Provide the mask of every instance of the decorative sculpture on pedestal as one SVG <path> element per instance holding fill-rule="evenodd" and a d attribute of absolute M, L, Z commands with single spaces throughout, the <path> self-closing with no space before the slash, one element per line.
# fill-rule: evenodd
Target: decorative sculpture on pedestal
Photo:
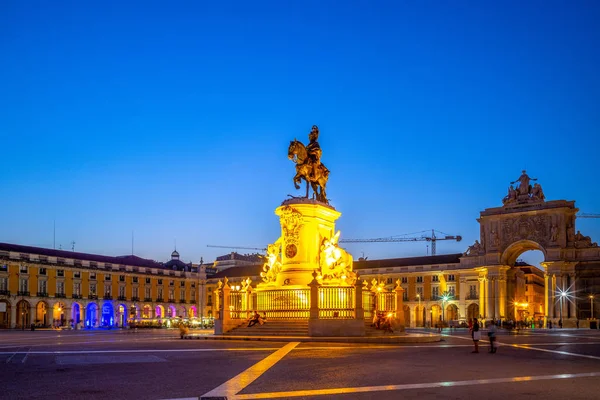
<path fill-rule="evenodd" d="M 531 178 L 527 175 L 526 170 L 523 170 L 521 175 L 518 180 L 511 182 L 511 186 L 509 187 L 507 197 L 506 195 L 502 201 L 505 206 L 516 204 L 518 205 L 522 204 L 537 203 L 545 202 L 545 196 L 541 186 L 539 183 L 535 183 L 532 188 L 530 181 L 537 181 L 537 178 Z M 519 184 L 516 189 L 512 186 L 517 183 Z"/>
<path fill-rule="evenodd" d="M 326 194 L 326 186 L 329 174 L 329 170 L 320 162 L 322 151 L 318 142 L 319 130 L 317 126 L 313 125 L 311 132 L 309 134 L 310 143 L 306 147 L 300 142 L 295 139 L 291 141 L 288 150 L 288 157 L 296 163 L 296 174 L 293 179 L 294 185 L 296 189 L 300 189 L 300 183 L 303 178 L 306 182 L 306 198 L 310 197 L 308 185 L 310 184 L 313 190 L 315 199 L 328 205 Z"/>

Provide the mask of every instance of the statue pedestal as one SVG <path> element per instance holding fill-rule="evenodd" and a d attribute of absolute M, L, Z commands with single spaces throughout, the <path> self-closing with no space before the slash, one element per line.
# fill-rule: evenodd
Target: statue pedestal
<path fill-rule="evenodd" d="M 323 238 L 331 238 L 335 233 L 335 221 L 342 215 L 332 207 L 323 203 L 313 200 L 300 198 L 287 200 L 274 212 L 280 217 L 282 245 L 282 266 L 276 281 L 276 287 L 300 287 L 305 288 L 313 279 L 312 272 L 319 267 L 319 253 Z"/>

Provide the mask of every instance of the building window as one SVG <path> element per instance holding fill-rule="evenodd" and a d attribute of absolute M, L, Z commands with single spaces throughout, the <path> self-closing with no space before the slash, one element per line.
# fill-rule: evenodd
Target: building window
<path fill-rule="evenodd" d="M 387 277 L 387 284 L 393 284 L 393 278 L 389 277 L 388 279 Z"/>
<path fill-rule="evenodd" d="M 477 297 L 477 285 L 470 285 L 469 288 L 469 297 L 472 298 L 472 299 Z"/>
<path fill-rule="evenodd" d="M 45 280 L 40 280 L 38 284 L 38 291 L 41 293 L 47 293 L 47 281 Z"/>
<path fill-rule="evenodd" d="M 8 266 L 7 264 L 4 264 L 0 265 L 0 272 L 8 272 Z"/>
<path fill-rule="evenodd" d="M 121 297 L 125 297 L 125 286 L 119 286 L 119 296 Z"/>
<path fill-rule="evenodd" d="M 174 286 L 174 282 L 175 281 L 171 280 L 170 279 L 169 286 Z"/>
<path fill-rule="evenodd" d="M 28 279 L 26 278 L 20 278 L 19 281 L 19 291 L 23 292 L 27 292 L 28 290 Z"/>
<path fill-rule="evenodd" d="M 112 275 L 109 274 L 105 275 L 105 281 L 111 281 L 111 276 Z"/>
<path fill-rule="evenodd" d="M 185 300 L 185 289 L 180 289 L 180 300 Z"/>
<path fill-rule="evenodd" d="M 406 277 L 402 277 L 401 279 L 401 283 L 405 284 L 408 283 L 408 278 Z"/>
<path fill-rule="evenodd" d="M 192 302 L 194 302 L 196 297 L 194 289 L 193 291 L 192 289 L 190 298 Z"/>
<path fill-rule="evenodd" d="M 146 287 L 145 290 L 145 298 L 150 299 L 151 297 L 151 289 L 150 287 Z"/>
<path fill-rule="evenodd" d="M 139 298 L 139 294 L 138 287 L 133 287 L 133 297 L 135 298 Z"/>
<path fill-rule="evenodd" d="M 56 276 L 59 277 L 64 277 L 64 271 L 63 269 L 59 269 L 57 270 L 56 271 Z"/>
<path fill-rule="evenodd" d="M 172 301 L 174 298 L 174 291 L 173 289 L 169 289 L 169 301 Z"/>
<path fill-rule="evenodd" d="M 5 292 L 8 291 L 8 279 L 5 277 L 0 277 L 0 290 L 1 292 Z"/>
<path fill-rule="evenodd" d="M 439 282 L 439 276 L 437 275 L 433 275 L 432 278 L 432 282 Z"/>
<path fill-rule="evenodd" d="M 20 273 L 27 274 L 28 272 L 28 267 L 25 265 L 20 265 Z"/>
<path fill-rule="evenodd" d="M 64 281 L 57 281 L 57 294 L 60 295 L 64 295 Z"/>
<path fill-rule="evenodd" d="M 146 278 L 145 281 L 146 284 L 150 284 L 151 282 L 151 278 Z"/>
<path fill-rule="evenodd" d="M 111 285 L 109 284 L 105 284 L 104 287 L 104 292 L 106 296 L 111 296 Z"/>
<path fill-rule="evenodd" d="M 418 297 L 422 300 L 423 300 L 423 287 L 417 287 L 416 289 Z"/>
<path fill-rule="evenodd" d="M 125 275 L 119 275 L 119 281 L 121 282 L 125 282 Z"/>
<path fill-rule="evenodd" d="M 138 278 L 139 277 L 135 276 L 133 277 L 132 278 L 132 282 L 134 283 L 138 283 Z"/>
<path fill-rule="evenodd" d="M 408 292 L 406 289 L 403 293 L 403 299 L 404 301 L 408 301 Z"/>
<path fill-rule="evenodd" d="M 81 278 L 81 272 L 79 271 L 75 271 L 74 274 L 74 278 Z"/>
<path fill-rule="evenodd" d="M 185 287 L 185 281 L 181 280 L 183 281 L 180 281 L 180 287 L 183 288 Z"/>
<path fill-rule="evenodd" d="M 450 274 L 449 276 L 448 274 L 448 281 L 452 282 L 455 281 L 455 276 L 454 274 Z"/>
<path fill-rule="evenodd" d="M 79 282 L 75 282 L 73 285 L 73 294 L 79 296 L 81 295 L 81 283 Z"/>
<path fill-rule="evenodd" d="M 95 295 L 97 294 L 96 285 L 95 283 L 91 283 L 90 286 L 90 295 Z"/>
<path fill-rule="evenodd" d="M 192 288 L 195 288 L 195 282 L 192 282 L 191 285 Z"/>
<path fill-rule="evenodd" d="M 158 284 L 161 285 L 163 284 L 163 280 L 162 279 L 158 279 Z"/>
<path fill-rule="evenodd" d="M 45 275 L 47 275 L 47 271 L 46 268 L 40 268 L 39 271 L 39 275 L 47 276 Z"/>
<path fill-rule="evenodd" d="M 423 283 L 423 277 L 421 276 L 417 276 L 416 278 L 416 282 L 419 283 Z"/>
<path fill-rule="evenodd" d="M 157 292 L 158 294 L 158 298 L 162 300 L 163 298 L 163 292 L 162 288 L 158 288 Z"/>
<path fill-rule="evenodd" d="M 210 305 L 212 304 L 212 296 L 210 293 L 207 298 L 207 302 L 209 306 Z"/>
<path fill-rule="evenodd" d="M 90 272 L 89 277 L 90 280 L 95 280 L 96 278 L 96 273 L 94 272 Z"/>
<path fill-rule="evenodd" d="M 432 299 L 436 300 L 439 296 L 439 287 L 433 287 L 432 290 Z"/>
<path fill-rule="evenodd" d="M 449 285 L 447 289 L 447 290 L 451 297 L 455 297 L 455 286 L 453 285 Z"/>

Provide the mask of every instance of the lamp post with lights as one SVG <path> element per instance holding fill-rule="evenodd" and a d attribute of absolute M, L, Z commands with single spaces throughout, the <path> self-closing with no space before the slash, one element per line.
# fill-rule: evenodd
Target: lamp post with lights
<path fill-rule="evenodd" d="M 563 308 L 563 303 L 564 299 L 567 295 L 567 292 L 561 290 L 559 293 L 560 299 L 560 316 L 559 327 L 563 328 L 562 327 L 563 323 L 563 316 L 562 312 Z"/>

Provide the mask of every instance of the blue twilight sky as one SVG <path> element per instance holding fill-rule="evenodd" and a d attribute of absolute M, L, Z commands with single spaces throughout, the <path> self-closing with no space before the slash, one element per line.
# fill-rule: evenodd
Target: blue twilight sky
<path fill-rule="evenodd" d="M 524 168 L 541 183 L 548 198 L 574 200 L 582 212 L 600 213 L 599 159 L 600 95 L 600 3 L 596 1 L 426 1 L 120 2 L 29 2 L 9 0 L 0 4 L 0 134 L 2 149 L 0 160 L 0 241 L 52 248 L 56 220 L 56 247 L 70 248 L 73 240 L 77 251 L 111 255 L 130 254 L 133 231 L 136 255 L 166 261 L 175 244 L 184 261 L 209 261 L 229 251 L 205 247 L 210 244 L 262 247 L 278 238 L 280 227 L 273 210 L 290 194 L 301 194 L 293 188 L 294 165 L 286 158 L 288 142 L 296 137 L 306 143 L 311 125 L 321 128 L 322 161 L 331 171 L 327 192 L 332 203 L 343 214 L 337 225 L 345 238 L 390 236 L 433 229 L 464 236 L 463 242 L 438 242 L 438 254 L 464 251 L 480 234 L 476 218 L 484 208 L 499 206 L 509 184 Z M 374 258 L 426 255 L 426 242 L 346 245 L 353 255 Z M 600 242 L 600 219 L 580 219 L 576 228 Z"/>

